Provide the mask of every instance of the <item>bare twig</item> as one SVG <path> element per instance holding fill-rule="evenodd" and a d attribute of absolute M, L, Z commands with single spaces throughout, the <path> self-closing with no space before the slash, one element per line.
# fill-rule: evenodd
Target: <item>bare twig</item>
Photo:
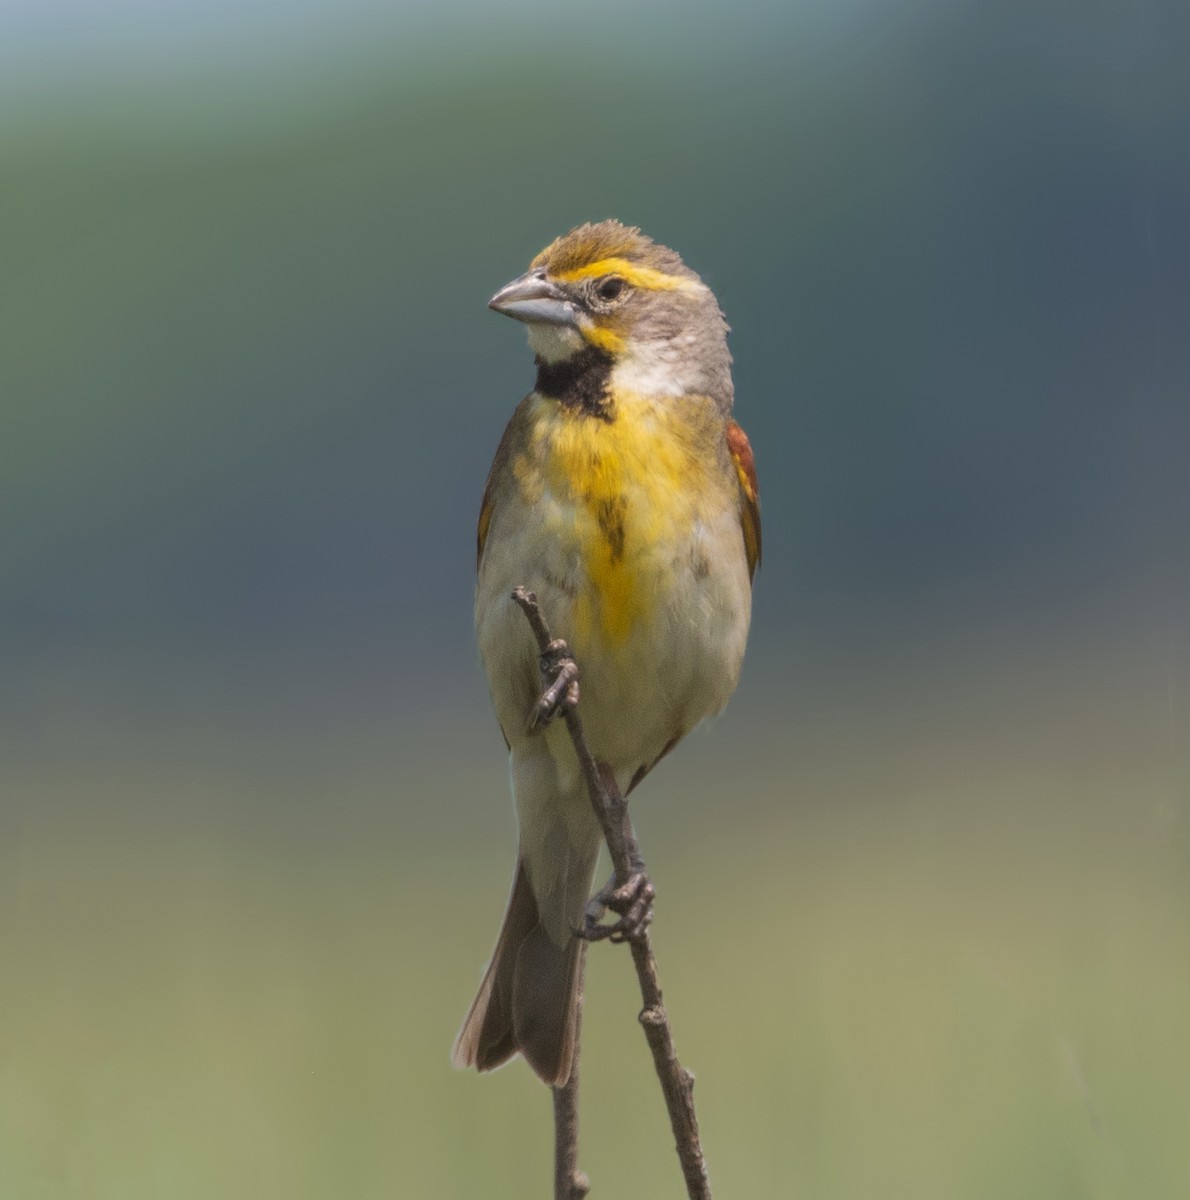
<path fill-rule="evenodd" d="M 679 1062 L 675 1050 L 646 922 L 628 939 L 631 949 L 644 1007 L 639 1015 L 664 1095 L 689 1200 L 711 1200 L 710 1184 L 700 1142 L 693 1098 L 693 1077 Z M 601 823 L 618 884 L 624 884 L 642 872 L 642 861 L 625 800 L 610 771 L 600 769 L 587 744 L 575 702 L 559 706 L 578 757 L 594 809 Z M 543 657 L 557 649 L 534 593 L 518 586 L 511 598 L 523 609 Z"/>
<path fill-rule="evenodd" d="M 555 1200 L 584 1200 L 590 1189 L 588 1178 L 578 1169 L 577 1160 L 578 1147 L 579 1033 L 576 1027 L 574 1059 L 570 1076 L 566 1084 L 552 1090 L 555 1127 L 555 1175 L 554 1192 Z M 580 979 L 577 1022 L 581 1022 L 582 996 Z"/>

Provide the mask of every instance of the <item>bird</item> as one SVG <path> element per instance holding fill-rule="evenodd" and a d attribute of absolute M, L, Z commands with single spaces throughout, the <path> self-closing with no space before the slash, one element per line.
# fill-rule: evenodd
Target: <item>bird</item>
<path fill-rule="evenodd" d="M 562 723 L 527 721 L 541 692 L 538 646 L 511 593 L 521 585 L 533 591 L 556 636 L 565 640 L 580 670 L 583 729 L 596 762 L 625 795 L 698 723 L 721 712 L 737 687 L 750 623 L 752 582 L 761 557 L 759 490 L 751 445 L 732 415 L 734 397 L 727 323 L 712 290 L 679 254 L 615 219 L 580 225 L 552 242 L 488 302 L 491 309 L 525 324 L 537 367 L 534 387 L 514 411 L 496 451 L 483 494 L 477 530 L 476 636 L 494 707 L 508 750 L 520 852 L 497 944 L 453 1048 L 453 1065 L 490 1071 L 519 1053 L 545 1084 L 560 1088 L 569 1080 L 575 1055 L 585 939 L 581 935 L 602 837 L 573 745 Z"/>

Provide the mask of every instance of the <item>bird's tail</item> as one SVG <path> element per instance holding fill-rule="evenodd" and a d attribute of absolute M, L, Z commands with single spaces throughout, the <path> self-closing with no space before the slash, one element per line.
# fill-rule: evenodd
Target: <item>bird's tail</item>
<path fill-rule="evenodd" d="M 546 1085 L 561 1086 L 569 1079 L 575 1050 L 585 942 L 572 933 L 581 924 L 584 907 L 592 885 L 599 844 L 597 826 L 592 837 L 570 843 L 562 864 L 556 861 L 545 879 L 538 879 L 536 894 L 523 856 L 519 858 L 509 903 L 493 956 L 454 1046 L 453 1061 L 456 1067 L 477 1067 L 480 1071 L 493 1070 L 519 1051 Z"/>

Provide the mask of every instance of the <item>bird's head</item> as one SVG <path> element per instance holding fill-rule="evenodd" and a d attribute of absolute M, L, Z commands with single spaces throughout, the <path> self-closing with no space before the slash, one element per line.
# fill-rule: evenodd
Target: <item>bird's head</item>
<path fill-rule="evenodd" d="M 540 364 L 555 364 L 582 358 L 610 372 L 612 387 L 658 395 L 708 394 L 726 407 L 731 403 L 730 357 L 726 340 L 728 328 L 713 293 L 674 251 L 656 243 L 636 229 L 610 220 L 579 226 L 550 244 L 532 260 L 530 270 L 501 289 L 488 303 L 492 309 L 526 323 L 530 342 Z"/>

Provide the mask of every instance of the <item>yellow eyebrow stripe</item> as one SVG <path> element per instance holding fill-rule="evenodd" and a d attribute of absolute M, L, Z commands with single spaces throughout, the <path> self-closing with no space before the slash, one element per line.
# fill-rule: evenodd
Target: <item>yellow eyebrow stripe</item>
<path fill-rule="evenodd" d="M 626 280 L 630 285 L 646 290 L 698 290 L 705 286 L 697 281 L 685 277 L 669 275 L 656 269 L 633 263 L 624 258 L 610 257 L 558 274 L 555 278 L 562 282 L 571 282 L 604 275 L 614 274 Z"/>
<path fill-rule="evenodd" d="M 613 355 L 618 354 L 625 348 L 626 340 L 622 335 L 610 328 L 593 324 L 584 324 L 580 331 L 587 342 Z"/>

